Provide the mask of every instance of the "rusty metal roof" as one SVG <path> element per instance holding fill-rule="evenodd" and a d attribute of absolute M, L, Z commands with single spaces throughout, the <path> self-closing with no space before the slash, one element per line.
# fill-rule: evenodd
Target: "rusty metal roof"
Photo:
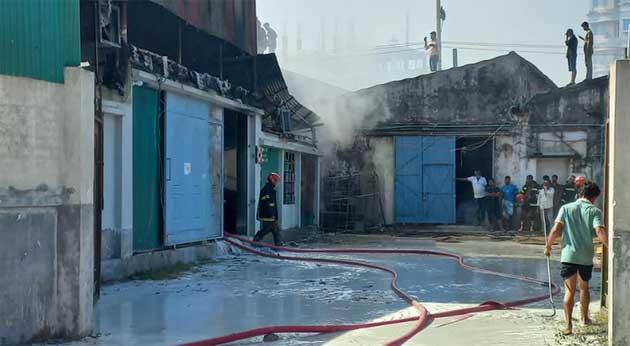
<path fill-rule="evenodd" d="M 233 44 L 249 54 L 253 55 L 257 53 L 256 38 L 257 33 L 256 26 L 256 0 L 149 0 L 165 8 L 185 21 L 189 24 L 212 35 L 225 40 Z"/>
<path fill-rule="evenodd" d="M 294 130 L 299 130 L 313 127 L 319 123 L 320 119 L 313 111 L 304 106 L 291 95 L 282 73 L 275 54 L 256 55 L 258 93 L 260 93 L 264 99 L 265 108 L 270 111 L 280 108 L 287 109 L 291 114 L 292 123 L 290 127 Z"/>

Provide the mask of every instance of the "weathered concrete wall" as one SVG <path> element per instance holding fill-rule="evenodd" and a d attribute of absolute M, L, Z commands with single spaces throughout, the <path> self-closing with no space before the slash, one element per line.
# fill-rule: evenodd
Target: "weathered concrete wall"
<path fill-rule="evenodd" d="M 405 80 L 387 83 L 362 90 L 342 100 L 340 106 L 352 110 L 365 111 L 366 128 L 380 121 L 389 123 L 438 124 L 442 123 L 467 125 L 476 124 L 495 124 L 504 122 L 512 107 L 528 100 L 538 93 L 556 90 L 555 84 L 530 63 L 515 53 L 511 53 L 494 59 Z M 370 107 L 364 107 L 366 100 L 370 100 Z"/>
<path fill-rule="evenodd" d="M 9 345 L 54 337 L 79 337 L 88 334 L 92 327 L 93 291 L 93 215 L 94 81 L 92 73 L 78 68 L 66 68 L 65 73 L 65 85 L 18 77 L 0 76 L 0 202 L 0 272 L 4 276 L 0 283 L 0 345 Z"/>
<path fill-rule="evenodd" d="M 394 157 L 394 137 L 371 137 L 369 140 L 369 151 L 364 153 L 364 160 L 371 160 L 374 166 L 374 170 L 378 176 L 380 188 L 379 192 L 383 205 L 386 223 L 389 224 L 394 224 Z"/>
<path fill-rule="evenodd" d="M 527 159 L 527 148 L 525 139 L 520 133 L 516 132 L 511 136 L 499 136 L 495 137 L 495 151 L 494 164 L 495 178 L 499 184 L 502 184 L 504 176 L 511 176 L 513 183 L 520 187 L 525 181 L 526 176 L 529 174 L 535 175 L 536 171 L 535 161 Z"/>
<path fill-rule="evenodd" d="M 585 174 L 590 180 L 602 183 L 603 127 L 609 114 L 609 100 L 608 77 L 602 77 L 574 86 L 560 89 L 554 92 L 543 93 L 536 96 L 526 104 L 522 110 L 530 129 L 528 152 L 530 156 L 537 151 L 545 155 L 563 155 L 571 156 L 572 162 L 572 173 Z"/>
<path fill-rule="evenodd" d="M 630 97 L 630 60 L 619 61 L 612 64 L 610 79 L 610 156 L 609 203 L 610 209 L 608 215 L 609 239 L 609 281 L 608 285 L 609 309 L 609 345 L 614 346 L 630 346 L 630 329 L 628 325 L 630 318 L 630 212 L 630 194 L 628 190 L 630 183 L 630 153 L 628 149 L 630 145 Z"/>

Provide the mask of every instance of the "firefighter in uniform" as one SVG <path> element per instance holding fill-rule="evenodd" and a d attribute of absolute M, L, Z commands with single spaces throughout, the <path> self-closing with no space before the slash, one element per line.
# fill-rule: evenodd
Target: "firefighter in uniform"
<path fill-rule="evenodd" d="M 563 188 L 562 192 L 561 205 L 567 204 L 576 201 L 576 179 L 575 175 L 571 175 L 567 180 L 567 181 Z"/>
<path fill-rule="evenodd" d="M 538 204 L 538 196 L 540 185 L 534 180 L 532 175 L 528 175 L 526 179 L 526 183 L 520 192 L 525 196 L 524 204 L 522 210 L 522 231 L 527 232 L 531 231 L 538 232 L 540 229 L 540 220 Z"/>
<path fill-rule="evenodd" d="M 273 233 L 274 243 L 277 246 L 281 245 L 280 233 L 278 223 L 278 213 L 276 193 L 275 187 L 280 180 L 280 176 L 276 172 L 268 174 L 267 182 L 260 192 L 258 205 L 257 218 L 262 224 L 261 230 L 257 232 L 253 240 L 259 242 L 269 233 Z"/>

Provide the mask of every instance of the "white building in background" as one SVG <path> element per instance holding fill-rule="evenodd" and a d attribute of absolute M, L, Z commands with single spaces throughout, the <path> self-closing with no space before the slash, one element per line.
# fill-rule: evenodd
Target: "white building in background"
<path fill-rule="evenodd" d="M 624 57 L 624 49 L 627 45 L 628 29 L 630 25 L 630 0 L 592 0 L 591 9 L 588 14 L 588 19 L 594 33 L 595 37 L 594 76 L 601 76 L 609 73 L 609 66 L 612 61 Z"/>

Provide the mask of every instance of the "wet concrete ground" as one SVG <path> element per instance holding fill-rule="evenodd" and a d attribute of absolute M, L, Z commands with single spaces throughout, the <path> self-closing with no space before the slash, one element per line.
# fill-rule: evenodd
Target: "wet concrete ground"
<path fill-rule="evenodd" d="M 74 346 L 103 345 L 170 345 L 207 338 L 256 327 L 281 324 L 326 324 L 362 322 L 385 318 L 412 316 L 415 311 L 389 290 L 390 277 L 384 273 L 367 269 L 315 263 L 283 261 L 237 253 L 229 254 L 218 262 L 200 266 L 174 280 L 160 281 L 132 281 L 105 286 L 95 310 L 96 330 L 95 337 L 68 344 Z M 434 312 L 478 304 L 486 300 L 505 301 L 546 294 L 548 287 L 464 270 L 453 260 L 428 256 L 398 255 L 354 255 L 340 257 L 364 260 L 394 268 L 400 275 L 399 286 Z M 409 345 L 503 345 L 507 340 L 512 345 L 552 345 L 558 320 L 545 320 L 539 316 L 550 306 L 546 301 L 519 310 L 477 314 L 461 322 L 454 318 L 437 321 L 410 341 Z M 335 335 L 283 335 L 281 340 L 269 345 L 378 345 L 405 333 L 414 324 L 403 324 Z M 476 251 L 472 242 L 467 251 L 478 255 L 467 259 L 468 263 L 488 269 L 546 279 L 546 263 L 542 258 L 490 257 L 484 243 L 478 246 L 484 251 Z M 388 245 L 395 247 L 436 248 L 436 242 L 397 239 Z M 560 282 L 558 262 L 553 264 L 554 282 Z M 461 247 L 466 244 L 439 244 L 440 248 Z M 257 344 L 261 339 L 253 339 L 240 344 Z M 600 283 L 597 272 L 592 283 Z M 370 245 L 368 241 L 353 246 Z M 591 296 L 598 297 L 600 292 L 594 291 Z M 520 252 L 528 253 L 526 246 Z M 556 297 L 560 309 L 560 297 Z"/>

